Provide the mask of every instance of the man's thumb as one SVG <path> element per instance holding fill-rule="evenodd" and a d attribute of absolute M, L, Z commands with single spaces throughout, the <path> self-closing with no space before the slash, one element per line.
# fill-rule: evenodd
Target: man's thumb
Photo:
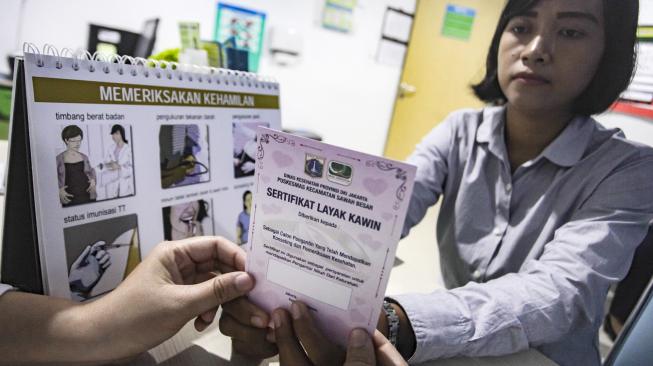
<path fill-rule="evenodd" d="M 208 310 L 215 308 L 224 303 L 244 295 L 254 287 L 254 280 L 247 272 L 231 272 L 229 273 L 221 274 L 213 278 L 198 284 L 192 285 L 193 289 L 191 292 L 193 307 L 195 315 L 200 314 Z"/>

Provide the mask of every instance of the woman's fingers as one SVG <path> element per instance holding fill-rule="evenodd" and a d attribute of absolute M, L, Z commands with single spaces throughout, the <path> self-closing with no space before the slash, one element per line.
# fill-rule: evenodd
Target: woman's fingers
<path fill-rule="evenodd" d="M 278 309 L 273 312 L 274 332 L 279 353 L 280 365 L 295 365 L 299 366 L 306 365 L 313 365 L 305 353 L 294 332 L 293 323 L 287 311 L 282 309 Z"/>
<path fill-rule="evenodd" d="M 267 313 L 252 303 L 248 299 L 240 297 L 222 305 L 224 314 L 225 313 L 236 319 L 239 323 L 257 328 L 265 329 L 271 321 Z"/>
<path fill-rule="evenodd" d="M 267 329 L 256 328 L 242 324 L 228 314 L 223 311 L 219 321 L 219 328 L 221 333 L 232 338 L 232 346 L 235 352 L 252 357 L 259 358 L 267 358 L 276 355 L 278 351 L 277 346 L 266 339 Z"/>
<path fill-rule="evenodd" d="M 291 310 L 293 321 L 293 325 L 294 331 L 297 337 L 301 342 L 309 358 L 314 364 L 319 366 L 326 365 L 342 365 L 345 360 L 345 351 L 331 341 L 319 330 L 314 322 L 307 306 L 301 302 L 295 301 L 291 306 Z"/>
<path fill-rule="evenodd" d="M 374 348 L 370 337 L 367 332 L 363 329 L 358 328 L 353 330 L 350 334 L 345 364 L 345 366 L 372 366 L 376 365 L 376 362 Z"/>
<path fill-rule="evenodd" d="M 396 365 L 401 366 L 408 365 L 401 355 L 393 345 L 384 337 L 382 333 L 376 330 L 374 334 L 372 339 L 376 352 L 377 364 L 381 366 L 392 366 Z"/>
<path fill-rule="evenodd" d="M 205 312 L 196 317 L 194 324 L 197 331 L 201 332 L 207 328 L 213 321 L 218 310 L 218 308 L 216 307 Z"/>

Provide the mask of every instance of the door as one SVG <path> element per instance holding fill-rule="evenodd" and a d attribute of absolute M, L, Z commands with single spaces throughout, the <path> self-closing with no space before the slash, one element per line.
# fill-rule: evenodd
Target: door
<path fill-rule="evenodd" d="M 384 156 L 403 161 L 413 150 L 416 144 L 438 123 L 454 110 L 462 108 L 476 108 L 484 106 L 472 93 L 470 85 L 481 80 L 484 74 L 485 59 L 497 23 L 506 0 L 418 0 L 413 27 L 402 74 L 400 88 L 397 97 L 385 147 Z M 471 30 L 467 30 L 471 19 Z"/>

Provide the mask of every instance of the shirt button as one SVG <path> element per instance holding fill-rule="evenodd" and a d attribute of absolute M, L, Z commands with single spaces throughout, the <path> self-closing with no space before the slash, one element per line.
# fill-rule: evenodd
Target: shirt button
<path fill-rule="evenodd" d="M 495 228 L 493 231 L 493 235 L 498 236 L 502 236 L 503 234 L 503 230 L 500 228 Z"/>
<path fill-rule="evenodd" d="M 475 270 L 472 274 L 472 279 L 475 280 L 479 280 L 481 276 L 481 274 L 479 270 Z"/>
<path fill-rule="evenodd" d="M 512 184 L 508 183 L 506 186 L 506 191 L 511 192 L 512 190 Z"/>

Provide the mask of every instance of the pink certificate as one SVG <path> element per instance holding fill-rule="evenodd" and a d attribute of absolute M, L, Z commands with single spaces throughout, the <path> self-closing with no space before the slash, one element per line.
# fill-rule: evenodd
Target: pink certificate
<path fill-rule="evenodd" d="M 307 304 L 322 331 L 335 342 L 345 345 L 350 331 L 355 328 L 366 328 L 371 334 L 376 327 L 386 287 L 411 195 L 416 168 L 411 165 L 349 150 L 265 128 L 259 127 L 257 133 L 257 154 L 252 216 L 249 232 L 247 271 L 256 278 L 256 286 L 248 297 L 268 312 L 280 307 L 288 309 L 293 301 L 299 300 Z"/>

